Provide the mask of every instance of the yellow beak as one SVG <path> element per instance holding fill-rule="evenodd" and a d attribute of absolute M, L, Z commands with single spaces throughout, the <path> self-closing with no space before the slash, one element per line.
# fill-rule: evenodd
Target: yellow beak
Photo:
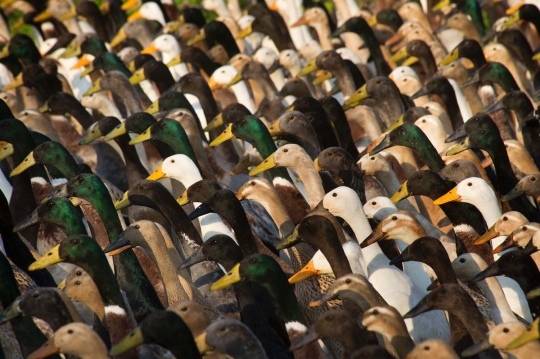
<path fill-rule="evenodd" d="M 126 125 L 124 121 L 117 126 L 102 139 L 105 141 L 109 141 L 113 139 L 126 133 L 126 129 L 125 127 Z"/>
<path fill-rule="evenodd" d="M 132 75 L 129 80 L 132 85 L 136 85 L 146 79 L 145 77 L 144 70 L 143 68 L 139 68 L 139 69 L 135 71 Z"/>
<path fill-rule="evenodd" d="M 102 91 L 102 89 L 100 83 L 100 78 L 98 78 L 93 84 L 83 95 L 83 97 L 85 96 L 89 96 L 95 93 Z"/>
<path fill-rule="evenodd" d="M 154 43 L 152 43 L 146 48 L 144 49 L 139 53 L 144 54 L 151 54 L 156 52 L 159 51 Z"/>
<path fill-rule="evenodd" d="M 401 115 L 396 122 L 395 122 L 390 126 L 387 128 L 385 132 L 387 133 L 392 131 L 397 128 L 403 125 L 404 121 L 404 119 L 403 115 Z"/>
<path fill-rule="evenodd" d="M 188 197 L 187 191 L 186 189 L 178 199 L 177 197 L 177 203 L 183 206 L 189 203 L 190 201 Z"/>
<path fill-rule="evenodd" d="M 218 128 L 219 126 L 223 125 L 223 120 L 222 113 L 219 114 L 211 120 L 203 130 L 206 132 L 209 132 L 213 130 Z"/>
<path fill-rule="evenodd" d="M 24 85 L 23 79 L 22 76 L 22 71 L 11 83 L 7 85 L 2 88 L 2 91 L 6 91 L 18 88 Z"/>
<path fill-rule="evenodd" d="M 171 67 L 179 64 L 182 63 L 181 56 L 180 52 L 178 55 L 177 55 L 170 61 L 166 64 L 167 67 Z"/>
<path fill-rule="evenodd" d="M 127 39 L 127 34 L 126 34 L 124 29 L 122 28 L 121 28 L 114 37 L 110 43 L 110 46 L 113 47 L 117 46 L 119 44 L 123 41 Z"/>
<path fill-rule="evenodd" d="M 433 201 L 433 204 L 438 205 L 444 204 L 446 203 L 455 201 L 456 202 L 461 202 L 462 197 L 461 196 L 457 194 L 457 187 L 454 187 L 454 188 L 444 195 Z"/>
<path fill-rule="evenodd" d="M 195 341 L 200 354 L 202 355 L 208 352 L 213 350 L 213 348 L 206 343 L 206 339 L 207 333 L 203 332 L 195 338 Z"/>
<path fill-rule="evenodd" d="M 359 104 L 359 102 L 370 97 L 369 93 L 367 91 L 367 84 L 365 84 L 359 89 L 344 102 L 343 106 L 346 106 L 350 108 L 355 107 Z"/>
<path fill-rule="evenodd" d="M 316 64 L 316 59 L 313 59 L 305 66 L 301 70 L 297 75 L 296 77 L 302 77 L 307 75 L 317 70 L 318 68 Z"/>
<path fill-rule="evenodd" d="M 234 78 L 226 85 L 226 87 L 230 87 L 241 81 L 243 78 L 241 72 L 238 72 Z"/>
<path fill-rule="evenodd" d="M 470 144 L 468 136 L 462 143 L 459 143 L 451 147 L 446 153 L 447 156 L 455 155 L 464 151 L 470 149 Z"/>
<path fill-rule="evenodd" d="M 110 349 L 109 354 L 112 358 L 120 355 L 126 352 L 131 349 L 141 345 L 145 342 L 140 328 L 136 328 L 117 344 Z"/>
<path fill-rule="evenodd" d="M 311 277 L 316 276 L 320 274 L 320 270 L 315 269 L 312 259 L 310 262 L 299 271 L 291 277 L 288 280 L 290 284 L 298 283 Z"/>
<path fill-rule="evenodd" d="M 187 43 L 188 46 L 193 46 L 193 45 L 206 39 L 205 33 L 204 29 L 201 29 L 194 37 L 190 39 Z"/>
<path fill-rule="evenodd" d="M 312 83 L 313 85 L 317 85 L 322 83 L 327 80 L 331 79 L 333 76 L 331 72 L 322 70 L 320 70 L 316 72 L 316 77 L 314 81 Z"/>
<path fill-rule="evenodd" d="M 220 279 L 213 284 L 210 288 L 211 291 L 220 290 L 225 288 L 229 286 L 242 280 L 242 279 L 239 272 L 240 268 L 240 263 L 238 263 L 227 273 Z"/>
<path fill-rule="evenodd" d="M 49 8 L 48 8 L 33 18 L 33 21 L 36 22 L 42 22 L 51 18 L 52 16 Z"/>
<path fill-rule="evenodd" d="M 60 21 L 64 21 L 68 20 L 77 16 L 76 6 L 71 6 L 68 12 L 62 15 L 59 19 Z"/>
<path fill-rule="evenodd" d="M 323 170 L 320 166 L 319 164 L 319 160 L 317 157 L 314 161 L 314 166 L 317 171 L 320 172 Z"/>
<path fill-rule="evenodd" d="M 153 173 L 146 178 L 148 180 L 156 181 L 162 178 L 167 178 L 166 172 L 165 174 L 162 169 L 162 163 Z"/>
<path fill-rule="evenodd" d="M 411 195 L 408 190 L 407 185 L 407 181 L 405 181 L 398 190 L 391 198 L 391 201 L 395 204 L 408 197 Z"/>
<path fill-rule="evenodd" d="M 222 133 L 208 145 L 211 147 L 214 147 L 219 145 L 227 141 L 236 137 L 232 131 L 232 128 L 233 124 L 229 124 L 223 133 Z"/>
<path fill-rule="evenodd" d="M 265 171 L 270 169 L 276 167 L 277 165 L 274 160 L 274 153 L 264 160 L 264 161 L 249 172 L 249 176 L 254 176 Z"/>
<path fill-rule="evenodd" d="M 43 256 L 39 259 L 30 265 L 28 269 L 31 271 L 35 271 L 38 270 L 43 269 L 51 265 L 61 262 L 62 260 L 59 255 L 59 250 L 60 244 L 57 245 L 50 250 Z"/>
<path fill-rule="evenodd" d="M 442 0 L 433 7 L 433 11 L 437 11 L 440 10 L 445 7 L 450 5 L 450 0 Z"/>
<path fill-rule="evenodd" d="M 243 39 L 248 36 L 253 32 L 252 28 L 252 24 L 249 24 L 246 28 L 241 31 L 236 37 L 237 41 L 239 39 Z"/>
<path fill-rule="evenodd" d="M 36 160 L 35 160 L 33 152 L 32 152 L 27 155 L 27 157 L 10 173 L 10 177 L 12 177 L 18 175 L 23 172 L 27 169 L 36 164 Z"/>
<path fill-rule="evenodd" d="M 402 47 L 390 58 L 391 63 L 392 62 L 396 62 L 406 58 L 409 56 L 410 56 L 407 51 L 406 45 Z"/>
<path fill-rule="evenodd" d="M 131 203 L 129 200 L 129 191 L 126 191 L 123 196 L 122 199 L 118 200 L 114 203 L 115 210 L 117 210 L 117 211 L 125 208 L 131 205 Z"/>
<path fill-rule="evenodd" d="M 540 323 L 540 318 L 538 318 L 531 324 L 531 329 L 523 333 L 507 345 L 506 350 L 516 349 L 528 343 L 540 339 L 540 333 L 539 329 Z"/>
<path fill-rule="evenodd" d="M 130 22 L 135 20 L 142 19 L 143 17 L 141 13 L 140 9 L 139 9 L 133 13 L 128 17 L 127 21 Z"/>
<path fill-rule="evenodd" d="M 145 112 L 150 114 L 154 114 L 158 112 L 159 112 L 159 99 L 155 101 L 145 110 Z"/>
<path fill-rule="evenodd" d="M 14 154 L 14 148 L 12 144 L 4 141 L 0 141 L 0 161 Z"/>
<path fill-rule="evenodd" d="M 151 139 L 151 132 L 150 128 L 144 131 L 144 132 L 133 139 L 129 142 L 130 145 L 134 145 Z"/>
<path fill-rule="evenodd" d="M 138 0 L 128 0 L 122 4 L 121 9 L 125 11 L 128 10 L 129 10 L 137 6 L 138 4 Z"/>

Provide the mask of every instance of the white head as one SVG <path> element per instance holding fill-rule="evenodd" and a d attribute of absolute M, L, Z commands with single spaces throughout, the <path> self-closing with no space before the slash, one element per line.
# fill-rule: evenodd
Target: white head
<path fill-rule="evenodd" d="M 417 74 L 411 67 L 407 66 L 399 66 L 394 69 L 391 73 L 389 77 L 393 79 L 395 81 L 404 76 L 414 77 L 418 80 L 420 80 Z"/>
<path fill-rule="evenodd" d="M 167 53 L 173 56 L 177 55 L 180 51 L 180 47 L 177 41 L 173 35 L 167 34 L 163 34 L 154 39 L 153 42 L 154 46 L 161 52 Z M 156 3 L 150 2 L 145 4 L 154 4 Z"/>
<path fill-rule="evenodd" d="M 183 183 L 186 188 L 192 184 L 203 179 L 197 167 L 193 161 L 187 156 L 182 154 L 177 154 L 166 158 L 162 163 L 160 167 L 162 172 L 168 177 L 174 178 L 179 181 Z"/>
<path fill-rule="evenodd" d="M 238 72 L 234 67 L 229 65 L 226 65 L 219 68 L 212 74 L 211 78 L 217 83 L 224 86 L 228 85 L 236 76 Z"/>
<path fill-rule="evenodd" d="M 296 67 L 300 67 L 301 65 L 300 60 L 298 54 L 295 50 L 289 49 L 280 52 L 279 57 L 280 64 L 284 67 L 288 69 L 289 69 L 296 66 Z"/>
<path fill-rule="evenodd" d="M 349 222 L 353 220 L 352 215 L 357 216 L 360 212 L 360 215 L 365 215 L 359 198 L 355 191 L 348 187 L 344 186 L 340 186 L 326 194 L 323 199 L 323 207 L 333 214 L 335 216 L 340 217 Z"/>
<path fill-rule="evenodd" d="M 275 151 L 273 155 L 275 163 L 280 166 L 285 167 L 291 167 L 301 165 L 311 165 L 315 169 L 310 157 L 302 147 L 296 144 L 286 144 Z"/>
<path fill-rule="evenodd" d="M 151 1 L 142 4 L 138 11 L 139 11 L 143 18 L 147 20 L 153 20 L 159 22 L 162 26 L 165 25 L 165 19 L 163 13 L 157 3 Z"/>
<path fill-rule="evenodd" d="M 312 40 L 308 41 L 301 46 L 298 50 L 299 53 L 302 58 L 310 60 L 316 58 L 323 50 L 319 42 Z"/>
<path fill-rule="evenodd" d="M 251 24 L 252 24 L 255 19 L 255 17 L 250 15 L 244 15 L 246 16 L 242 16 L 237 22 L 239 26 L 242 30 L 246 28 Z"/>
<path fill-rule="evenodd" d="M 391 214 L 380 222 L 379 226 L 383 232 L 388 234 L 388 238 L 401 240 L 408 244 L 410 244 L 420 237 L 426 234 L 424 229 L 415 217 L 406 211 L 401 210 Z"/>
<path fill-rule="evenodd" d="M 392 213 L 396 212 L 398 210 L 394 203 L 387 197 L 380 196 L 370 199 L 372 200 L 367 201 L 363 208 L 365 213 L 368 218 L 372 218 L 380 222 L 385 218 Z"/>
<path fill-rule="evenodd" d="M 379 153 L 372 156 L 366 155 L 361 158 L 357 163 L 363 172 L 368 175 L 375 176 L 377 172 L 385 172 L 393 170 L 390 164 L 381 153 Z"/>
<path fill-rule="evenodd" d="M 487 267 L 487 263 L 478 254 L 472 253 L 464 253 L 452 261 L 452 266 L 457 277 L 462 280 L 469 280 L 471 279 Z"/>
<path fill-rule="evenodd" d="M 502 323 L 496 326 L 488 332 L 488 339 L 490 344 L 494 345 L 495 349 L 505 349 L 508 344 L 518 337 L 528 329 L 523 323 L 515 321 L 517 322 L 512 322 Z"/>
<path fill-rule="evenodd" d="M 51 38 L 44 40 L 40 47 L 39 48 L 40 53 L 43 54 L 47 53 L 56 43 L 57 42 L 57 38 Z"/>
<path fill-rule="evenodd" d="M 274 50 L 269 48 L 262 47 L 257 50 L 253 57 L 253 60 L 262 63 L 266 69 L 269 69 L 274 63 L 274 62 L 278 60 L 278 56 Z"/>

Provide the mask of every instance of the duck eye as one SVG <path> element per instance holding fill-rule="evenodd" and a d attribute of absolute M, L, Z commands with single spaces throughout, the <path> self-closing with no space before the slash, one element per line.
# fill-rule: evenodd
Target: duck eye
<path fill-rule="evenodd" d="M 171 159 L 171 163 L 175 163 L 175 162 L 174 158 L 172 161 Z"/>
<path fill-rule="evenodd" d="M 351 283 L 351 279 L 346 279 L 345 282 L 346 284 L 350 284 Z"/>
<path fill-rule="evenodd" d="M 506 333 L 510 332 L 509 331 L 509 329 L 505 327 L 504 329 L 503 327 L 503 332 Z"/>
<path fill-rule="evenodd" d="M 288 149 L 284 149 L 283 152 L 287 153 L 288 151 Z"/>
<path fill-rule="evenodd" d="M 39 293 L 34 293 L 32 296 L 35 298 L 39 297 Z"/>
<path fill-rule="evenodd" d="M 76 285 L 80 285 L 82 283 L 80 281 L 76 281 L 75 283 Z"/>
<path fill-rule="evenodd" d="M 536 181 L 536 177 L 533 177 L 529 180 L 532 182 Z"/>
<path fill-rule="evenodd" d="M 250 263 L 256 264 L 257 262 L 258 264 L 258 259 L 256 258 L 252 258 L 251 260 L 250 258 Z"/>
<path fill-rule="evenodd" d="M 375 159 L 374 155 L 373 157 L 370 158 L 371 161 L 374 161 Z"/>
<path fill-rule="evenodd" d="M 459 261 L 461 262 L 459 263 L 465 263 L 465 259 L 463 258 L 462 257 Z"/>
<path fill-rule="evenodd" d="M 379 313 L 379 311 L 375 309 L 376 310 L 373 310 L 372 314 L 374 315 L 378 315 Z"/>
<path fill-rule="evenodd" d="M 255 186 L 255 182 L 253 180 L 251 183 L 251 186 Z"/>
<path fill-rule="evenodd" d="M 183 312 L 187 311 L 187 307 L 183 307 L 182 306 L 181 311 L 185 311 Z"/>
<path fill-rule="evenodd" d="M 392 219 L 393 220 L 397 220 L 397 216 L 393 216 Z"/>
<path fill-rule="evenodd" d="M 373 206 L 377 205 L 377 202 L 373 201 L 372 204 Z"/>
<path fill-rule="evenodd" d="M 508 219 L 507 215 L 506 217 L 505 215 L 503 218 L 504 221 L 507 221 Z"/>
<path fill-rule="evenodd" d="M 466 185 L 471 186 L 472 186 L 472 183 L 470 182 Z"/>
<path fill-rule="evenodd" d="M 82 272 L 81 271 L 77 271 L 76 274 L 76 275 L 81 276 L 82 274 Z"/>
<path fill-rule="evenodd" d="M 137 229 L 140 229 L 140 226 L 138 225 L 133 226 Z"/>
<path fill-rule="evenodd" d="M 69 334 L 73 334 L 73 330 L 71 329 L 70 329 L 66 332 Z"/>
<path fill-rule="evenodd" d="M 456 163 L 454 165 L 455 168 L 459 167 L 459 165 L 460 164 Z"/>
<path fill-rule="evenodd" d="M 337 197 L 337 193 L 333 193 L 332 195 L 333 197 Z"/>
<path fill-rule="evenodd" d="M 430 350 L 430 346 L 425 346 L 424 349 L 425 350 L 427 351 Z"/>

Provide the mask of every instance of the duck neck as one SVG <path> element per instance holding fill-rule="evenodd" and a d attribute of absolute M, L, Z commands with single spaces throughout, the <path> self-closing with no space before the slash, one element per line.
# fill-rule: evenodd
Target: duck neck
<path fill-rule="evenodd" d="M 305 325 L 307 324 L 296 297 L 288 281 L 284 272 L 280 270 L 276 270 L 270 275 L 265 277 L 265 282 L 260 283 L 265 287 L 275 300 L 283 315 L 285 323 L 295 321 Z"/>
<path fill-rule="evenodd" d="M 131 115 L 132 114 L 143 111 L 140 101 L 134 86 L 131 85 L 127 79 L 124 81 L 120 81 L 115 83 L 115 87 L 110 89 L 113 92 L 123 99 Z"/>
<path fill-rule="evenodd" d="M 67 236 L 82 234 L 86 235 L 87 231 L 83 221 L 83 217 L 80 210 L 81 209 L 73 208 L 73 212 L 67 213 L 57 220 L 49 221 L 48 222 L 52 223 L 59 227 Z"/>
<path fill-rule="evenodd" d="M 254 103 L 252 98 L 244 81 L 241 81 L 230 87 L 235 95 L 237 102 L 244 104 L 248 110 L 252 113 L 255 113 L 257 110 Z"/>
<path fill-rule="evenodd" d="M 461 293 L 457 298 L 453 298 L 452 307 L 448 309 L 449 312 L 457 317 L 465 327 L 475 343 L 480 341 L 484 338 L 488 331 L 488 328 L 474 301 L 463 289 L 459 288 Z"/>
<path fill-rule="evenodd" d="M 271 191 L 265 191 L 264 195 L 258 196 L 256 193 L 256 197 L 250 197 L 246 198 L 261 204 L 270 215 L 274 221 L 279 231 L 280 237 L 283 238 L 294 230 L 294 225 L 291 219 L 282 203 L 274 189 Z"/>
<path fill-rule="evenodd" d="M 76 176 L 81 172 L 75 160 L 71 154 L 65 149 L 55 158 L 54 162 L 45 163 L 46 166 L 50 166 L 55 168 L 68 180 Z"/>
<path fill-rule="evenodd" d="M 145 250 L 152 258 L 157 267 L 163 282 L 165 294 L 168 304 L 170 305 L 180 300 L 188 300 L 190 299 L 181 284 L 178 277 L 174 264 L 168 254 L 169 250 L 165 244 L 164 238 L 155 225 L 153 229 L 150 233 L 145 233 L 144 241 L 142 241 L 142 246 Z"/>
<path fill-rule="evenodd" d="M 342 92 L 345 98 L 349 97 L 356 91 L 356 87 L 351 73 L 347 67 L 343 59 L 336 68 L 331 70 L 337 80 L 338 85 Z"/>
<path fill-rule="evenodd" d="M 245 257 L 258 252 L 257 246 L 250 225 L 240 201 L 235 200 L 230 202 L 226 212 L 218 213 L 219 215 L 223 217 L 233 230 L 239 245 Z"/>
<path fill-rule="evenodd" d="M 278 99 L 278 91 L 267 71 L 265 71 L 261 73 L 257 73 L 257 74 L 252 80 L 256 81 L 261 87 L 264 93 L 267 100 L 272 101 Z"/>
<path fill-rule="evenodd" d="M 306 191 L 309 198 L 309 204 L 311 209 L 314 209 L 324 197 L 325 193 L 320 175 L 314 167 L 313 163 L 307 154 L 305 156 L 301 156 L 298 160 L 294 162 L 290 169 L 298 174 L 305 186 Z"/>
<path fill-rule="evenodd" d="M 65 104 L 66 108 L 66 112 L 68 112 L 71 116 L 77 120 L 82 127 L 86 130 L 94 123 L 92 116 L 80 103 L 80 102 L 74 98 L 69 98 L 68 103 Z"/>
<path fill-rule="evenodd" d="M 513 312 L 510 307 L 502 289 L 498 281 L 495 277 L 489 277 L 484 280 L 477 282 L 478 285 L 488 300 L 492 309 L 493 320 L 497 324 L 514 321 L 517 320 Z"/>
<path fill-rule="evenodd" d="M 325 21 L 318 21 L 310 23 L 311 24 L 309 25 L 314 27 L 317 33 L 319 38 L 320 44 L 323 50 L 333 50 L 333 46 L 330 40 L 331 35 L 330 30 L 330 28 L 327 20 Z"/>
<path fill-rule="evenodd" d="M 121 150 L 124 158 L 125 159 L 127 176 L 129 187 L 133 185 L 138 181 L 148 177 L 149 174 L 145 167 L 142 164 L 136 150 L 135 146 L 129 145 L 130 138 L 129 134 L 125 134 L 115 138 L 115 142 L 117 143 Z"/>
<path fill-rule="evenodd" d="M 435 172 L 441 171 L 445 166 L 444 162 L 431 142 L 425 134 L 419 129 L 412 140 L 407 146 L 413 150 L 419 155 L 429 168 L 431 170 Z"/>
<path fill-rule="evenodd" d="M 450 83 L 446 78 L 439 78 L 435 86 L 437 90 L 435 93 L 437 95 L 442 99 L 448 114 L 452 123 L 453 128 L 458 128 L 462 126 L 464 122 L 459 107 L 454 89 Z"/>

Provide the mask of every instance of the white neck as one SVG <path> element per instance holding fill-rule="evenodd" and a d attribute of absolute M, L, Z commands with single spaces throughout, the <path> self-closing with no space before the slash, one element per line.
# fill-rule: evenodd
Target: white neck
<path fill-rule="evenodd" d="M 257 109 L 256 110 L 255 105 L 250 95 L 246 85 L 244 82 L 245 81 L 241 81 L 231 86 L 231 88 L 235 95 L 238 103 L 243 103 L 250 112 L 255 113 Z"/>
<path fill-rule="evenodd" d="M 509 305 L 502 289 L 498 281 L 495 277 L 490 277 L 478 282 L 476 282 L 488 300 L 489 304 L 491 308 L 494 322 L 498 324 L 505 322 L 515 321 L 516 318 Z"/>

